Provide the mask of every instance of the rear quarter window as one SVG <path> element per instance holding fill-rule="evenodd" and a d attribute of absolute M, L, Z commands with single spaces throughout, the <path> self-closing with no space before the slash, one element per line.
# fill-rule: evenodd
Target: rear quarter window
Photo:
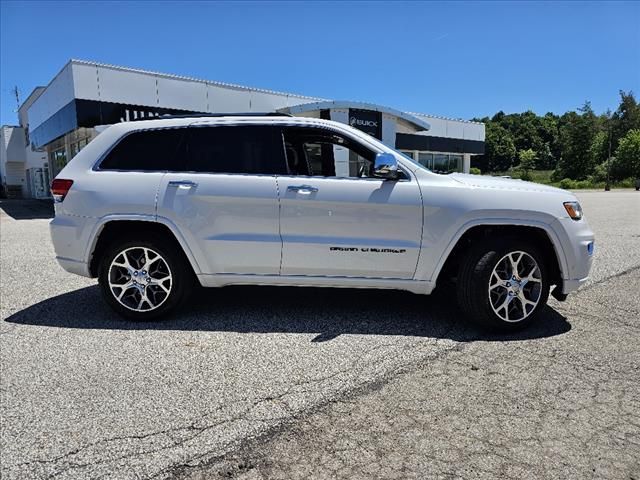
<path fill-rule="evenodd" d="M 222 126 L 191 127 L 182 150 L 182 162 L 180 170 L 190 172 L 240 174 L 265 174 L 269 175 L 286 173 L 286 165 L 282 137 L 280 129 L 270 126 L 248 125 Z"/>

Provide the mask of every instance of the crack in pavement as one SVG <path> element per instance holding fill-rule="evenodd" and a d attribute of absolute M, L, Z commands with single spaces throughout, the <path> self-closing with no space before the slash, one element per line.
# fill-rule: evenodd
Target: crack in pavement
<path fill-rule="evenodd" d="M 225 455 L 213 456 L 199 464 L 183 464 L 166 471 L 164 478 L 196 480 L 224 478 L 255 479 L 448 478 L 640 478 L 640 389 L 637 380 L 640 369 L 640 353 L 637 337 L 606 328 L 611 322 L 616 323 L 616 311 L 593 313 L 603 305 L 589 301 L 589 314 L 582 312 L 578 327 L 567 334 L 564 345 L 558 337 L 528 342 L 485 343 L 473 342 L 448 351 L 436 359 L 395 377 L 379 388 L 319 409 L 291 427 L 247 442 L 236 450 Z M 638 280 L 638 268 L 610 278 L 610 288 L 631 278 Z M 574 302 L 584 308 L 586 294 L 581 290 Z M 624 341 L 612 342 L 619 334 Z"/>

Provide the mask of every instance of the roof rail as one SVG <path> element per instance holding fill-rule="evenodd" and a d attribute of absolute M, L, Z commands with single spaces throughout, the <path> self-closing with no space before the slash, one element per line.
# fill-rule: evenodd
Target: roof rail
<path fill-rule="evenodd" d="M 231 116 L 236 117 L 271 117 L 269 116 L 278 117 L 292 117 L 291 114 L 276 112 L 245 112 L 241 113 L 198 113 L 176 114 L 168 114 L 149 117 L 142 117 L 128 121 L 141 121 L 154 120 L 171 119 L 190 118 L 211 117 L 215 118 L 220 117 L 227 117 Z"/>

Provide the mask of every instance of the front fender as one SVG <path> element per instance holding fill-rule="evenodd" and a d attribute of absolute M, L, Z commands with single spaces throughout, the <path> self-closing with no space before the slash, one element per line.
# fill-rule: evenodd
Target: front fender
<path fill-rule="evenodd" d="M 448 229 L 449 233 L 445 233 L 438 238 L 433 236 L 427 236 L 431 241 L 423 241 L 423 247 L 417 269 L 415 279 L 429 281 L 434 285 L 448 257 L 463 235 L 471 229 L 480 226 L 521 226 L 538 228 L 545 231 L 553 246 L 562 277 L 568 270 L 567 258 L 558 233 L 554 229 L 551 222 L 555 221 L 554 217 L 543 214 L 536 215 L 538 218 L 523 219 L 524 215 L 519 216 L 490 215 L 484 214 L 476 218 L 466 219 L 459 224 L 453 225 Z M 428 224 L 425 228 L 429 228 Z"/>

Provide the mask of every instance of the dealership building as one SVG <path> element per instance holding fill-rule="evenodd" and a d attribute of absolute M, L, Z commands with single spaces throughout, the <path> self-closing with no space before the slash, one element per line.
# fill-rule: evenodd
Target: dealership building
<path fill-rule="evenodd" d="M 469 171 L 471 156 L 484 154 L 485 124 L 396 110 L 392 107 L 360 102 L 333 100 L 229 84 L 77 60 L 70 60 L 46 87 L 37 87 L 18 109 L 19 126 L 2 126 L 0 169 L 1 181 L 5 191 L 14 196 L 47 197 L 49 183 L 65 165 L 72 158 L 100 132 L 98 127 L 115 123 L 172 114 L 254 112 L 279 112 L 298 116 L 322 118 L 349 124 L 379 139 L 388 146 L 398 149 L 436 172 Z"/>

